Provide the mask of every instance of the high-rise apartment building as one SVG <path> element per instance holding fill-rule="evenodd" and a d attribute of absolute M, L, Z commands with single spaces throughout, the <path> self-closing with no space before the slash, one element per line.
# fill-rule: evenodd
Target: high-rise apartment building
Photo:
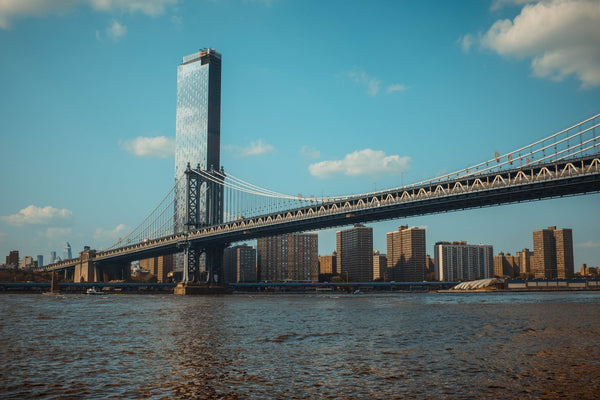
<path fill-rule="evenodd" d="M 521 274 L 520 265 L 521 260 L 519 256 L 513 256 L 509 253 L 505 254 L 501 252 L 494 257 L 494 276 L 501 278 L 505 277 L 512 278 L 517 277 Z"/>
<path fill-rule="evenodd" d="M 383 279 L 387 279 L 387 256 L 384 254 L 380 254 L 379 250 L 373 250 L 373 280 Z"/>
<path fill-rule="evenodd" d="M 526 248 L 521 251 L 516 253 L 515 257 L 517 257 L 519 265 L 520 275 L 527 278 L 534 276 L 534 252 L 532 252 Z"/>
<path fill-rule="evenodd" d="M 6 256 L 6 266 L 9 267 L 17 267 L 19 264 L 19 252 L 18 250 L 14 250 L 10 252 L 8 256 Z"/>
<path fill-rule="evenodd" d="M 52 264 L 56 262 L 57 260 L 57 256 L 56 251 L 51 251 L 50 254 L 50 264 Z"/>
<path fill-rule="evenodd" d="M 535 279 L 569 279 L 573 277 L 574 273 L 574 262 L 572 233 L 572 229 L 557 229 L 553 226 L 546 229 L 537 230 L 533 232 Z"/>
<path fill-rule="evenodd" d="M 37 255 L 37 265 L 38 267 L 42 267 L 44 266 L 43 259 L 43 255 Z"/>
<path fill-rule="evenodd" d="M 319 275 L 327 275 L 331 276 L 337 274 L 337 261 L 336 263 L 337 253 L 335 252 L 332 253 L 334 254 L 322 256 L 319 257 Z"/>
<path fill-rule="evenodd" d="M 285 281 L 302 282 L 314 282 L 318 281 L 319 268 L 318 261 L 318 234 L 309 234 L 293 233 L 282 235 L 257 239 L 257 266 L 259 278 L 262 281 L 281 282 Z"/>
<path fill-rule="evenodd" d="M 386 234 L 387 248 L 387 266 L 388 278 L 393 281 L 420 282 L 425 279 L 426 261 L 426 253 L 425 230 L 417 227 L 399 226 L 398 231 L 390 232 Z"/>
<path fill-rule="evenodd" d="M 166 282 L 169 272 L 173 271 L 174 255 L 166 255 L 144 259 L 139 261 L 139 266 L 147 270 L 152 274 L 156 276 L 158 283 Z"/>
<path fill-rule="evenodd" d="M 224 254 L 223 264 L 224 278 L 225 282 L 257 282 L 257 253 L 256 249 L 246 244 L 245 244 L 225 249 Z"/>
<path fill-rule="evenodd" d="M 357 223 L 353 228 L 339 231 L 336 232 L 337 262 L 337 270 L 342 279 L 350 281 L 365 282 L 369 282 L 373 280 L 373 229 Z"/>
<path fill-rule="evenodd" d="M 492 278 L 494 275 L 494 265 L 493 246 L 489 245 L 470 245 L 463 241 L 450 243 L 448 242 L 437 242 L 434 247 L 434 259 L 435 279 L 438 281 L 461 281 Z"/>

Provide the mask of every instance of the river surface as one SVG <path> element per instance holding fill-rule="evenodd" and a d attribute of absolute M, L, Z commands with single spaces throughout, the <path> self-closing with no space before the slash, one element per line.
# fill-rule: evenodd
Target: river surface
<path fill-rule="evenodd" d="M 35 398 L 270 399 L 537 398 L 600 398 L 600 292 L 565 292 L 561 293 L 432 294 L 282 295 L 177 296 L 169 295 L 44 296 L 37 294 L 4 294 L 0 296 L 0 398 Z"/>

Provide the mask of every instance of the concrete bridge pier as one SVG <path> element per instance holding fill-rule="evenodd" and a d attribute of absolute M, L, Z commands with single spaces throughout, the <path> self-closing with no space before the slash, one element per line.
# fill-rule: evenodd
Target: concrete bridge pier
<path fill-rule="evenodd" d="M 85 282 L 96 282 L 96 271 L 94 259 L 95 259 L 96 251 L 94 250 L 85 250 L 80 253 L 79 262 L 75 265 L 74 274 L 74 283 Z"/>
<path fill-rule="evenodd" d="M 222 265 L 224 250 L 226 246 L 221 244 L 218 244 L 205 249 L 206 261 L 206 269 L 208 273 L 208 277 L 207 282 L 209 284 L 220 282 L 223 280 L 223 274 Z"/>

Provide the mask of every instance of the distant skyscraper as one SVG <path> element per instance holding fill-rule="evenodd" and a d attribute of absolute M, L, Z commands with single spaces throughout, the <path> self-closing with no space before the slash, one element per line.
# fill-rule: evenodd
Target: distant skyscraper
<path fill-rule="evenodd" d="M 365 225 L 357 224 L 352 228 L 336 232 L 337 258 L 337 270 L 342 279 L 346 279 L 350 281 L 368 282 L 373 280 L 373 228 L 363 226 Z"/>
<path fill-rule="evenodd" d="M 309 234 L 294 233 L 277 236 L 257 239 L 257 267 L 260 281 L 273 281 L 277 282 L 286 281 L 303 282 L 318 281 L 318 234 Z"/>
<path fill-rule="evenodd" d="M 184 173 L 188 164 L 194 169 L 199 166 L 202 170 L 220 169 L 220 119 L 221 97 L 221 54 L 212 49 L 208 49 L 192 54 L 183 58 L 182 64 L 178 66 L 177 79 L 176 138 L 175 163 L 175 180 L 179 179 Z M 185 231 L 186 195 L 184 190 L 175 200 L 176 232 L 181 232 Z M 205 210 L 207 201 L 206 194 L 200 198 L 200 209 Z"/>
<path fill-rule="evenodd" d="M 489 245 L 469 245 L 463 241 L 453 243 L 445 242 L 437 242 L 434 247 L 434 259 L 435 279 L 439 281 L 453 281 L 458 280 L 463 281 L 468 280 L 492 278 L 494 275 L 494 265 L 493 246 Z"/>
<path fill-rule="evenodd" d="M 56 262 L 57 260 L 57 256 L 56 251 L 51 251 L 50 254 L 50 264 L 52 264 Z"/>
<path fill-rule="evenodd" d="M 39 267 L 43 267 L 44 263 L 43 265 L 43 255 L 37 255 L 37 266 Z"/>
<path fill-rule="evenodd" d="M 72 259 L 72 253 L 71 246 L 69 242 L 66 242 L 64 250 L 64 258 L 67 259 Z"/>
<path fill-rule="evenodd" d="M 257 278 L 257 254 L 256 249 L 245 244 L 225 249 L 224 254 L 223 269 L 225 282 L 256 282 Z"/>
<path fill-rule="evenodd" d="M 574 263 L 572 233 L 571 229 L 557 229 L 553 226 L 546 229 L 537 230 L 533 232 L 535 278 L 540 279 L 569 279 L 573 277 L 574 273 Z"/>
<path fill-rule="evenodd" d="M 426 254 L 425 229 L 414 227 L 400 226 L 398 231 L 387 233 L 386 237 L 387 245 L 387 257 L 388 263 L 387 268 L 389 280 L 397 281 L 420 282 L 425 280 L 426 262 Z"/>

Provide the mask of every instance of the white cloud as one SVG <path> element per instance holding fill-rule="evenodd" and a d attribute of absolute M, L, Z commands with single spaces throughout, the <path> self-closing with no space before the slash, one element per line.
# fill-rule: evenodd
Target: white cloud
<path fill-rule="evenodd" d="M 275 148 L 271 145 L 263 142 L 262 139 L 258 139 L 257 141 L 253 142 L 247 147 L 242 147 L 234 145 L 227 145 L 223 146 L 223 150 L 234 152 L 237 157 L 259 156 L 276 152 Z"/>
<path fill-rule="evenodd" d="M 571 75 L 580 80 L 582 89 L 600 86 L 600 0 L 553 0 L 526 4 L 514 20 L 505 19 L 496 21 L 481 39 L 482 47 L 492 50 L 505 57 L 532 58 L 531 65 L 533 76 L 560 81 Z"/>
<path fill-rule="evenodd" d="M 364 70 L 360 69 L 355 69 L 352 71 L 341 74 L 359 84 L 366 87 L 366 91 L 368 95 L 372 96 L 376 96 L 380 90 L 381 82 L 380 80 L 374 77 L 369 76 Z"/>
<path fill-rule="evenodd" d="M 465 34 L 465 35 L 460 38 L 459 38 L 458 42 L 461 46 L 463 52 L 468 54 L 470 50 L 475 41 L 473 35 L 469 34 Z"/>
<path fill-rule="evenodd" d="M 156 137 L 138 137 L 132 140 L 120 141 L 119 144 L 121 148 L 137 156 L 148 157 L 166 158 L 174 156 L 175 148 L 175 139 L 162 136 Z"/>
<path fill-rule="evenodd" d="M 120 224 L 113 229 L 109 229 L 97 228 L 94 234 L 94 239 L 99 240 L 105 241 L 114 240 L 118 240 L 126 233 L 127 229 L 126 225 Z"/>
<path fill-rule="evenodd" d="M 51 222 L 69 219 L 72 215 L 72 212 L 66 209 L 58 209 L 50 206 L 42 207 L 38 207 L 31 205 L 13 215 L 0 217 L 4 221 L 11 225 L 20 226 L 28 224 L 47 224 Z"/>
<path fill-rule="evenodd" d="M 349 176 L 358 176 L 365 175 L 369 176 L 398 175 L 409 170 L 411 158 L 394 155 L 387 156 L 385 152 L 369 149 L 365 149 L 348 154 L 341 160 L 323 161 L 309 165 L 309 170 L 310 174 L 321 179 L 327 179 L 341 174 Z"/>
<path fill-rule="evenodd" d="M 590 241 L 582 243 L 576 245 L 575 247 L 582 248 L 600 248 L 600 242 L 597 242 Z"/>
<path fill-rule="evenodd" d="M 313 147 L 308 147 L 307 145 L 303 145 L 299 151 L 300 155 L 307 158 L 311 158 L 315 159 L 320 157 L 320 151 L 317 150 Z"/>
<path fill-rule="evenodd" d="M 52 14 L 62 14 L 82 5 L 88 6 L 95 11 L 110 13 L 117 11 L 132 13 L 141 13 L 151 16 L 156 16 L 164 13 L 165 9 L 170 6 L 177 4 L 178 0 L 0 0 L 0 28 L 5 29 L 9 29 L 13 20 L 19 18 L 36 17 Z"/>
<path fill-rule="evenodd" d="M 127 27 L 115 20 L 112 20 L 111 24 L 106 28 L 106 32 L 107 36 L 111 38 L 116 41 L 117 41 L 121 38 L 126 35 L 127 31 Z M 97 34 L 98 36 L 98 31 Z"/>
<path fill-rule="evenodd" d="M 387 93 L 400 92 L 407 90 L 407 87 L 403 84 L 393 84 L 389 86 L 388 86 L 386 90 Z"/>

